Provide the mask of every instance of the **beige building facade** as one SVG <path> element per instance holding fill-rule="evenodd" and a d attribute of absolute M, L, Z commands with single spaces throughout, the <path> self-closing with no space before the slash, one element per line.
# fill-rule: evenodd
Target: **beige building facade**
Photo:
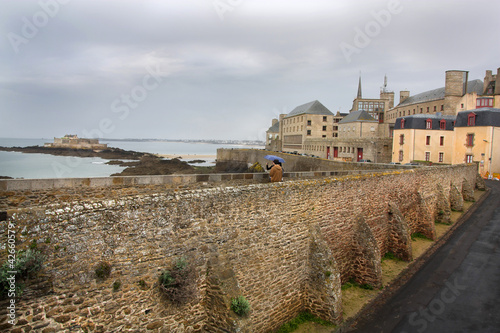
<path fill-rule="evenodd" d="M 455 142 L 453 154 L 452 164 L 471 163 L 477 163 L 479 167 L 479 172 L 484 178 L 495 174 L 497 178 L 500 173 L 500 109 L 496 108 L 482 108 L 458 113 L 455 128 Z"/>
<path fill-rule="evenodd" d="M 452 164 L 452 155 L 454 144 L 454 129 L 455 116 L 444 116 L 438 113 L 434 115 L 421 115 L 409 116 L 402 118 L 398 118 L 395 125 L 394 135 L 392 143 L 392 162 L 404 164 L 415 162 L 423 162 L 447 164 Z"/>
<path fill-rule="evenodd" d="M 292 110 L 289 114 L 281 114 L 279 120 L 273 118 L 272 125 L 266 133 L 266 149 L 275 151 L 292 152 L 296 152 L 300 154 L 313 154 L 311 150 L 306 148 L 311 146 L 306 144 L 307 141 L 313 139 L 320 139 L 324 140 L 336 137 L 338 136 L 338 124 L 344 115 L 338 112 L 335 115 L 322 104 L 316 100 L 311 102 L 298 106 Z"/>

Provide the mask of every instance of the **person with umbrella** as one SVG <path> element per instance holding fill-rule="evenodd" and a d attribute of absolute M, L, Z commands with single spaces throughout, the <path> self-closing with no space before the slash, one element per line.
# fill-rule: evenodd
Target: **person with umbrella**
<path fill-rule="evenodd" d="M 283 169 L 281 165 L 281 161 L 285 162 L 284 161 L 283 159 L 276 156 L 268 155 L 265 156 L 266 159 L 270 159 L 273 161 L 273 165 L 270 167 L 266 162 L 266 169 L 271 171 L 269 173 L 271 182 L 278 182 L 282 181 L 283 171 Z"/>

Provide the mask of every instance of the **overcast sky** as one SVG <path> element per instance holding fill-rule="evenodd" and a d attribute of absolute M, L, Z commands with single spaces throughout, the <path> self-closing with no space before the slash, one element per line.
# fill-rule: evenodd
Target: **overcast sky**
<path fill-rule="evenodd" d="M 377 98 L 386 74 L 389 89 L 395 91 L 397 104 L 400 90 L 409 90 L 413 94 L 444 86 L 445 71 L 450 69 L 469 70 L 469 79 L 484 79 L 485 71 L 500 68 L 499 18 L 500 1 L 482 0 L 470 1 L 448 0 L 417 1 L 259 0 L 100 0 L 0 0 L 0 137 L 50 138 L 74 133 L 82 137 L 133 138 L 262 140 L 273 119 L 299 105 L 318 100 L 333 112 L 349 112 L 357 92 L 358 79 L 361 72 L 364 98 Z"/>

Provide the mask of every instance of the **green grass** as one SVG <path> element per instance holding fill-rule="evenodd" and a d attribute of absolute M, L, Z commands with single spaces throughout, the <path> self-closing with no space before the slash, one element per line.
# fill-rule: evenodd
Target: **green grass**
<path fill-rule="evenodd" d="M 400 261 L 402 260 L 397 257 L 391 252 L 387 252 L 381 259 L 381 262 L 384 262 L 386 260 L 391 260 Z"/>
<path fill-rule="evenodd" d="M 335 326 L 333 323 L 323 320 L 314 316 L 308 312 L 302 312 L 296 317 L 290 321 L 284 324 L 278 329 L 277 333 L 285 333 L 292 332 L 299 328 L 300 325 L 309 322 L 313 322 L 324 326 L 331 327 Z"/>
<path fill-rule="evenodd" d="M 419 232 L 417 232 L 412 234 L 411 233 L 411 237 L 412 241 L 416 241 L 414 240 L 419 239 L 432 240 L 423 234 Z"/>
<path fill-rule="evenodd" d="M 350 288 L 357 287 L 363 289 L 369 290 L 373 290 L 374 289 L 372 285 L 368 284 L 360 284 L 356 282 L 351 278 L 348 282 L 347 282 L 341 286 L 341 290 L 346 290 Z"/>

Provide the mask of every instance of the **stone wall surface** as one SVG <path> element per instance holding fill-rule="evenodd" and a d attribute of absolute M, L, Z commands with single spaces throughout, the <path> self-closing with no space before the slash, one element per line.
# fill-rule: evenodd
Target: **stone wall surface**
<path fill-rule="evenodd" d="M 7 321 L 5 300 L 0 307 L 0 330 L 47 332 L 61 331 L 116 332 L 270 332 L 303 311 L 308 311 L 326 320 L 337 322 L 342 320 L 341 284 L 351 279 L 377 287 L 381 285 L 381 256 L 390 251 L 405 260 L 411 260 L 410 234 L 418 231 L 435 238 L 434 222 L 440 210 L 446 209 L 454 190 L 469 192 L 475 186 L 477 169 L 471 164 L 384 172 L 374 174 L 287 181 L 282 183 L 261 183 L 191 188 L 152 187 L 104 189 L 102 198 L 93 197 L 96 189 L 73 200 L 56 200 L 52 203 L 9 209 L 0 225 L 0 242 L 4 243 L 8 223 L 15 225 L 17 232 L 17 249 L 24 249 L 33 244 L 47 256 L 45 267 L 37 277 L 29 281 L 22 297 L 16 301 L 16 324 L 13 328 Z M 182 257 L 196 269 L 196 296 L 184 304 L 174 304 L 165 297 L 158 285 L 159 274 Z M 230 298 L 243 295 L 251 303 L 251 313 L 245 317 L 239 317 L 230 310 Z M 96 279 L 95 266 L 104 261 L 111 265 L 111 275 L 105 279 Z"/>

